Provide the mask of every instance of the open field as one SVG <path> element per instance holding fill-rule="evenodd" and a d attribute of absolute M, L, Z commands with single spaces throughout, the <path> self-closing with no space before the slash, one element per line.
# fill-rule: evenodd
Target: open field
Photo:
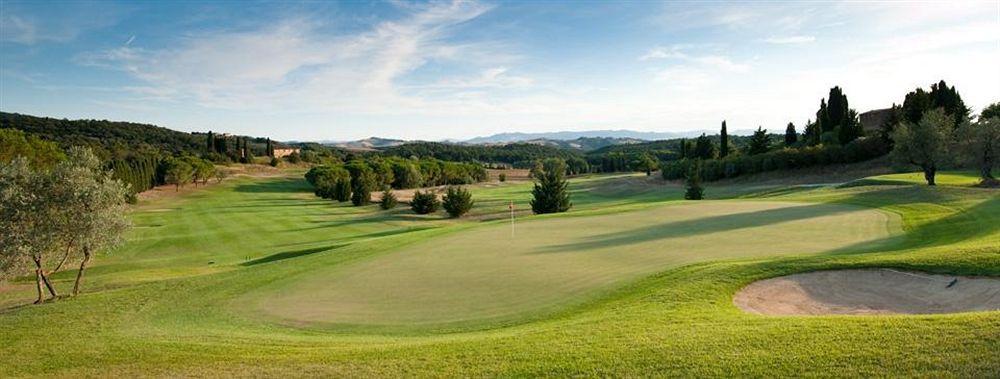
<path fill-rule="evenodd" d="M 712 202 L 681 202 L 682 187 L 637 175 L 585 176 L 572 180 L 574 210 L 557 216 L 527 217 L 529 182 L 473 185 L 477 206 L 464 220 L 445 219 L 443 214 L 416 216 L 403 207 L 388 212 L 319 200 L 300 177 L 238 178 L 179 196 L 143 201 L 133 215 L 135 227 L 126 246 L 98 260 L 87 281 L 86 294 L 76 299 L 26 307 L 34 290 L 18 280 L 0 289 L 0 376 L 56 375 L 63 376 L 207 376 L 230 375 L 360 376 L 682 375 L 686 376 L 839 374 L 845 375 L 1000 376 L 1000 311 L 934 315 L 764 316 L 744 312 L 733 304 L 733 294 L 757 280 L 816 270 L 881 267 L 953 275 L 1000 276 L 1000 196 L 996 190 L 947 185 L 934 188 L 912 184 L 851 186 L 730 183 L 706 189 Z M 511 239 L 506 205 L 513 200 L 519 217 Z M 55 277 L 61 289 L 71 285 L 69 272 Z"/>

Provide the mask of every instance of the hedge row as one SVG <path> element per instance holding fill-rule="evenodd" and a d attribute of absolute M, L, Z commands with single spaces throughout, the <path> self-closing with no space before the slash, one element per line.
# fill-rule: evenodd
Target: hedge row
<path fill-rule="evenodd" d="M 857 139 L 845 145 L 813 146 L 798 148 L 786 148 L 756 155 L 740 155 L 702 161 L 701 175 L 703 180 L 711 181 L 770 171 L 792 169 L 826 165 L 859 162 L 883 156 L 890 151 L 890 146 L 879 137 Z M 661 168 L 664 179 L 672 180 L 684 178 L 694 160 L 684 159 L 662 163 Z"/>

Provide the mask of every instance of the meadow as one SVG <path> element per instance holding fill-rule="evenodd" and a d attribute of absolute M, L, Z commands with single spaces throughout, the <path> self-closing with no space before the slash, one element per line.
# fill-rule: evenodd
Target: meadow
<path fill-rule="evenodd" d="M 921 185 L 905 174 L 874 177 L 841 185 L 722 183 L 708 188 L 706 202 L 684 201 L 682 186 L 631 174 L 583 176 L 569 181 L 575 208 L 561 215 L 529 216 L 529 182 L 490 183 L 471 186 L 477 205 L 463 220 L 447 219 L 443 213 L 418 217 L 404 207 L 385 212 L 374 206 L 356 207 L 316 198 L 298 171 L 266 178 L 238 177 L 214 186 L 139 203 L 132 215 L 134 227 L 125 246 L 99 258 L 90 273 L 83 296 L 32 306 L 33 288 L 28 280 L 16 280 L 0 289 L 0 376 L 209 376 L 238 375 L 343 376 L 640 376 L 653 375 L 698 376 L 1000 376 L 1000 311 L 932 315 L 832 316 L 762 316 L 744 312 L 733 305 L 733 294 L 753 281 L 789 274 L 828 269 L 878 267 L 962 275 L 1000 276 L 1000 198 L 995 190 L 971 187 L 968 173 L 942 173 L 937 188 Z M 71 286 L 71 273 L 59 273 L 56 286 Z M 512 231 L 507 205 L 515 203 L 515 222 Z"/>

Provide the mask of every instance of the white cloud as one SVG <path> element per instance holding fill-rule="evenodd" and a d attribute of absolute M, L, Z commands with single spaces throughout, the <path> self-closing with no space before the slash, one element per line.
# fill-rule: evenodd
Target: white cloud
<path fill-rule="evenodd" d="M 763 41 L 772 44 L 799 44 L 812 43 L 817 39 L 813 36 L 801 35 L 795 35 L 797 36 L 775 37 L 769 37 Z"/>
<path fill-rule="evenodd" d="M 424 99 L 408 98 L 396 83 L 399 78 L 432 61 L 456 62 L 490 55 L 477 50 L 484 46 L 473 44 L 448 44 L 445 38 L 455 27 L 488 11 L 492 7 L 477 3 L 457 2 L 407 6 L 408 16 L 398 20 L 381 22 L 368 31 L 351 35 L 328 35 L 321 32 L 322 24 L 308 18 L 287 19 L 259 29 L 247 31 L 209 31 L 185 36 L 175 47 L 163 49 L 146 49 L 132 44 L 109 50 L 79 55 L 76 59 L 82 64 L 123 70 L 145 84 L 132 88 L 137 95 L 158 99 L 191 100 L 204 107 L 228 109 L 313 110 L 342 110 L 362 112 L 394 112 L 424 103 Z M 526 84 L 528 79 L 506 75 L 506 68 L 495 68 L 476 79 L 481 86 L 509 86 Z"/>

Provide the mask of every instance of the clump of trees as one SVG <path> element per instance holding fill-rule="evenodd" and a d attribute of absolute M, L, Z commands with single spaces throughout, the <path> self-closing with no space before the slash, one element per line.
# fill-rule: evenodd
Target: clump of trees
<path fill-rule="evenodd" d="M 568 188 L 568 184 L 565 178 L 566 168 L 565 162 L 560 159 L 551 158 L 540 162 L 537 172 L 533 172 L 533 176 L 535 183 L 532 192 L 533 198 L 530 203 L 534 213 L 537 214 L 564 212 L 570 209 L 572 205 Z"/>
<path fill-rule="evenodd" d="M 440 205 L 440 201 L 438 199 L 436 194 L 430 191 L 422 192 L 418 190 L 415 192 L 410 204 L 413 211 L 418 214 L 429 214 L 437 211 Z"/>
<path fill-rule="evenodd" d="M 991 171 L 997 167 L 1000 154 L 1000 115 L 996 115 L 995 110 L 1000 107 L 1000 102 L 987 107 L 973 124 L 967 121 L 957 125 L 954 121 L 963 117 L 956 117 L 955 109 L 961 110 L 964 105 L 953 109 L 951 114 L 947 107 L 939 107 L 925 111 L 916 122 L 909 121 L 915 117 L 909 117 L 894 128 L 892 135 L 894 145 L 892 156 L 896 162 L 918 166 L 923 172 L 927 185 L 936 185 L 936 173 L 943 165 L 958 164 L 970 165 L 979 169 L 982 186 L 996 186 L 997 182 Z M 951 93 L 953 88 L 943 93 Z"/>
<path fill-rule="evenodd" d="M 376 157 L 355 158 L 344 164 L 337 163 L 315 166 L 306 173 L 306 179 L 314 188 L 317 196 L 345 201 L 349 199 L 356 205 L 369 204 L 371 192 L 383 187 L 389 187 L 395 189 L 404 189 L 444 185 L 461 185 L 485 181 L 488 177 L 485 168 L 481 165 L 470 163 L 446 162 L 431 158 L 427 159 L 408 159 L 393 157 Z"/>
<path fill-rule="evenodd" d="M 473 207 L 474 203 L 471 193 L 463 187 L 455 186 L 449 186 L 443 199 L 443 207 L 445 210 L 451 217 L 456 218 L 466 214 Z"/>
<path fill-rule="evenodd" d="M 192 183 L 197 186 L 199 183 L 206 184 L 208 180 L 216 176 L 216 169 L 213 163 L 210 161 L 192 156 L 170 157 L 163 161 L 164 182 L 175 186 L 175 192 L 187 184 Z"/>
<path fill-rule="evenodd" d="M 131 226 L 125 216 L 126 210 L 127 185 L 114 178 L 112 174 L 88 148 L 73 148 L 68 153 L 67 159 L 48 169 L 30 166 L 28 159 L 19 157 L 9 162 L 0 162 L 0 242 L 0 279 L 32 272 L 36 275 L 37 297 L 36 304 L 45 301 L 46 291 L 53 298 L 59 298 L 59 293 L 49 276 L 69 266 L 70 261 L 80 259 L 71 295 L 75 296 L 80 292 L 85 272 L 96 253 L 120 244 L 124 233 Z"/>

